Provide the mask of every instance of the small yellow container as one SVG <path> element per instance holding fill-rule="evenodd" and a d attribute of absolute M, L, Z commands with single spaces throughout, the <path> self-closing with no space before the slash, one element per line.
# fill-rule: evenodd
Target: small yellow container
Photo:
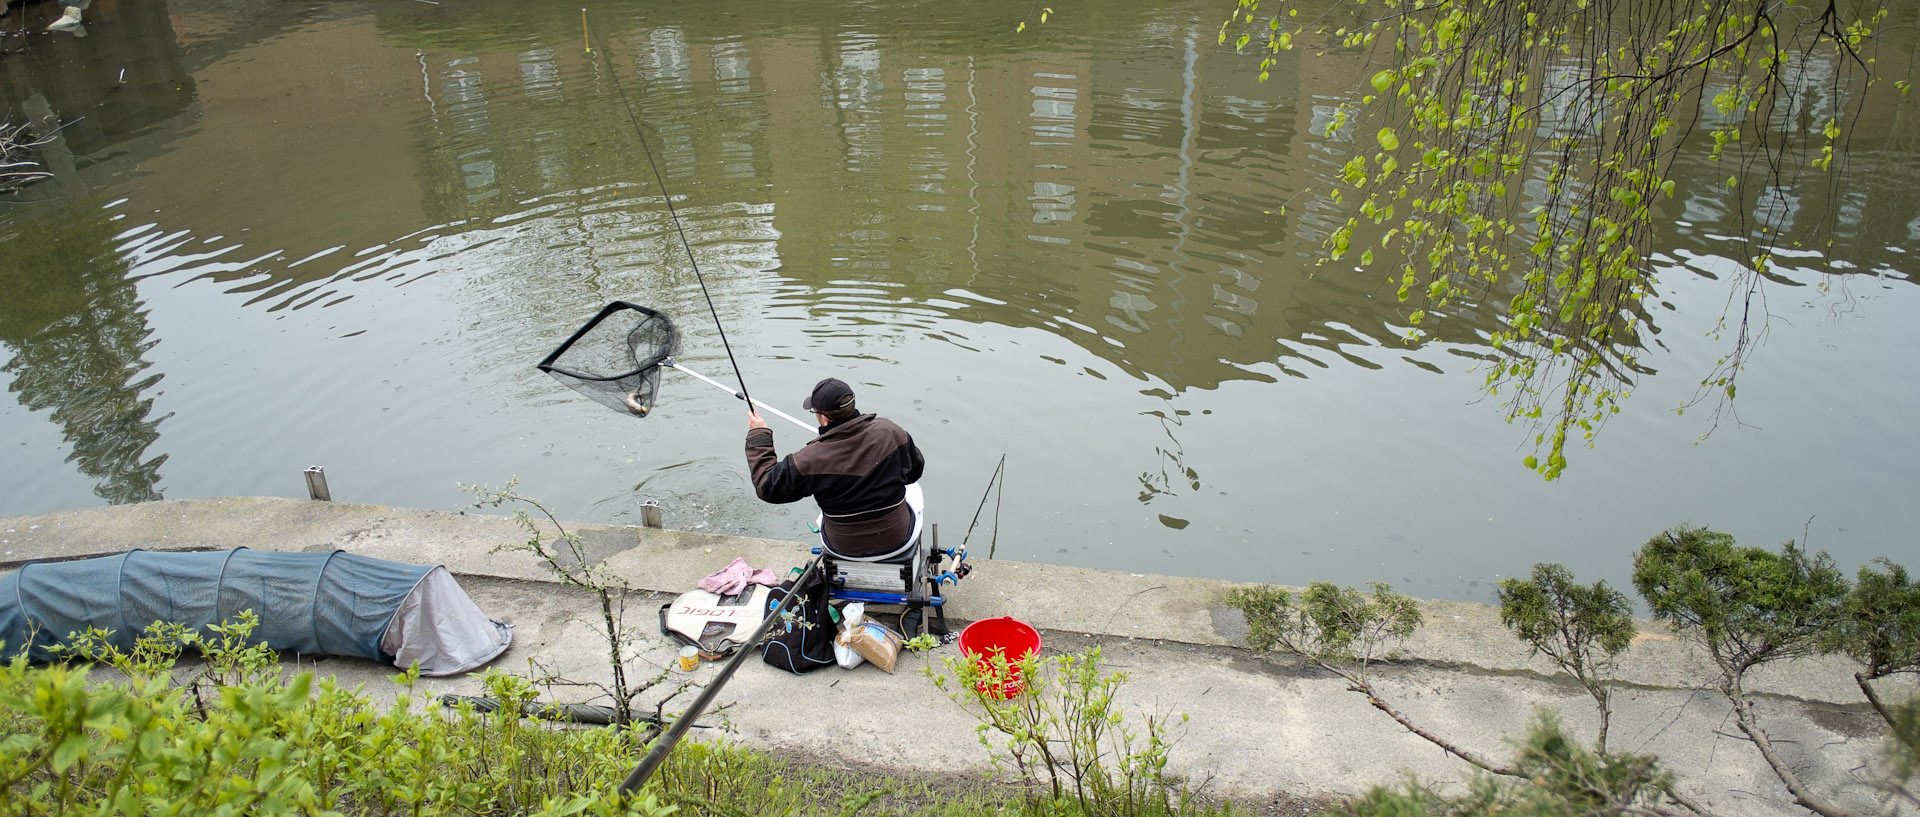
<path fill-rule="evenodd" d="M 681 671 L 691 672 L 698 668 L 700 661 L 700 656 L 697 648 L 690 645 L 682 648 L 678 660 Z"/>

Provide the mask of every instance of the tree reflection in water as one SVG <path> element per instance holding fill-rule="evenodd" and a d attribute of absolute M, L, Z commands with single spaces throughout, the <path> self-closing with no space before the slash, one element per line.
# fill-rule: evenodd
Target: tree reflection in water
<path fill-rule="evenodd" d="M 0 341 L 12 354 L 0 370 L 12 375 L 9 389 L 28 410 L 48 411 L 72 449 L 66 460 L 95 482 L 94 494 L 114 504 L 160 499 L 159 472 L 166 455 L 142 459 L 159 437 L 158 425 L 167 417 L 152 417 L 153 399 L 149 394 L 162 378 L 142 356 L 153 344 L 146 311 L 115 241 L 108 211 L 84 206 L 62 218 L 25 220 L 0 237 L 0 291 L 8 292 L 8 307 L 0 312 Z"/>

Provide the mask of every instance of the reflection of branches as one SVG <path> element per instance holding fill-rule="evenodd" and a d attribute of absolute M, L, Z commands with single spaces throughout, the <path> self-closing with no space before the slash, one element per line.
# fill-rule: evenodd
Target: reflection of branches
<path fill-rule="evenodd" d="M 1176 493 L 1173 483 L 1176 474 L 1186 482 L 1189 490 L 1198 491 L 1201 484 L 1196 471 L 1184 463 L 1184 450 L 1179 441 L 1174 435 L 1173 427 L 1181 425 L 1178 410 L 1172 418 L 1161 411 L 1148 412 L 1158 418 L 1169 441 L 1169 445 L 1156 446 L 1156 454 L 1160 462 L 1159 474 L 1144 472 L 1137 478 L 1143 487 L 1138 498 L 1144 505 L 1160 495 L 1172 495 Z"/>
<path fill-rule="evenodd" d="M 15 124 L 6 120 L 0 120 L 0 192 L 15 190 L 44 179 L 51 178 L 51 174 L 35 159 L 36 149 L 52 141 L 52 135 L 34 135 L 25 123 Z"/>
<path fill-rule="evenodd" d="M 148 395 L 162 380 L 143 355 L 154 344 L 137 288 L 128 277 L 127 263 L 113 245 L 114 227 L 103 210 L 91 207 L 68 219 L 22 219 L 0 237 L 0 291 L 8 292 L 8 308 L 0 318 L 0 341 L 14 350 L 0 368 L 13 376 L 8 388 L 24 408 L 47 412 L 72 447 L 68 459 L 80 473 L 95 480 L 94 493 L 114 504 L 160 499 L 159 470 L 167 457 L 142 458 L 159 437 L 158 426 L 166 417 L 151 417 L 154 398 Z"/>

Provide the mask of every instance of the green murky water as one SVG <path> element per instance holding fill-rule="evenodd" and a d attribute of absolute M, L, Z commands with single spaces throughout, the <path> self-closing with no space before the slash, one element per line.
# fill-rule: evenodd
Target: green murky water
<path fill-rule="evenodd" d="M 1725 346 L 1708 335 L 1725 305 L 1741 217 L 1707 185 L 1727 169 L 1687 158 L 1662 256 L 1654 339 L 1636 396 L 1559 483 L 1545 485 L 1519 465 L 1532 435 L 1477 392 L 1495 309 L 1465 303 L 1417 347 L 1402 342 L 1407 312 L 1381 277 L 1313 265 L 1318 240 L 1343 217 L 1319 195 L 1350 150 L 1324 126 L 1369 70 L 1356 57 L 1293 52 L 1262 85 L 1251 62 L 1213 44 L 1226 4 L 1204 2 L 1059 7 L 1049 24 L 1014 35 L 1024 3 L 596 4 L 580 10 L 498 0 L 283 3 L 96 0 L 85 37 L 17 33 L 52 11 L 37 5 L 6 18 L 0 85 L 12 115 L 68 122 L 48 156 L 56 176 L 0 206 L 0 515 L 150 499 L 252 494 L 304 496 L 303 468 L 324 465 L 336 499 L 446 509 L 465 504 L 457 483 L 519 482 L 569 519 L 637 524 L 641 501 L 658 500 L 671 527 L 801 540 L 812 509 L 759 505 L 744 480 L 742 405 L 698 380 L 667 372 L 660 409 L 645 421 L 617 415 L 566 391 L 532 365 L 609 299 L 628 299 L 668 311 L 684 329 L 682 363 L 730 381 L 728 357 L 625 108 L 641 123 L 750 391 L 792 411 L 813 381 L 834 373 L 915 434 L 932 463 L 926 485 L 944 545 L 962 540 L 1003 455 L 1006 469 L 967 540 L 975 554 L 1132 571 L 1281 582 L 1386 580 L 1416 595 L 1484 600 L 1496 579 L 1548 559 L 1623 585 L 1628 551 L 1677 521 L 1713 524 L 1757 545 L 1806 536 L 1850 564 L 1910 548 L 1913 473 L 1920 185 L 1912 105 L 1871 98 L 1849 187 L 1781 190 L 1767 201 L 1802 222 L 1838 212 L 1838 266 L 1787 253 L 1764 291 L 1770 334 L 1742 384 L 1737 421 L 1673 414 Z M 783 451 L 803 435 L 775 422 Z"/>

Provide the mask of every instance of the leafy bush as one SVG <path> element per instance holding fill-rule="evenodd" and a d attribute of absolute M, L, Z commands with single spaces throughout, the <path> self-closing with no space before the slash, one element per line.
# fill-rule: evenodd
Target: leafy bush
<path fill-rule="evenodd" d="M 1422 616 L 1415 601 L 1393 591 L 1385 583 L 1374 582 L 1370 599 L 1352 588 L 1342 588 L 1327 582 L 1315 582 L 1296 599 L 1291 591 L 1271 586 L 1238 587 L 1228 593 L 1228 604 L 1245 612 L 1250 628 L 1248 643 L 1257 653 L 1275 649 L 1305 657 L 1325 666 L 1352 665 L 1359 676 L 1376 660 L 1392 657 L 1393 650 L 1422 623 Z"/>
<path fill-rule="evenodd" d="M 1890 738 L 1884 756 L 1889 772 L 1885 784 L 1888 792 L 1911 806 L 1920 807 L 1920 790 L 1916 790 L 1914 783 L 1916 776 L 1920 776 L 1920 698 L 1892 708 L 1892 725 Z"/>
<path fill-rule="evenodd" d="M 1523 773 L 1527 782 L 1500 775 L 1481 775 L 1470 781 L 1466 795 L 1445 796 L 1414 779 L 1397 788 L 1378 787 L 1346 805 L 1345 813 L 1354 817 L 1591 817 L 1623 817 L 1667 813 L 1662 803 L 1671 783 L 1651 756 L 1593 752 L 1568 737 L 1551 714 L 1537 713 L 1511 764 Z"/>
<path fill-rule="evenodd" d="M 1611 715 L 1611 690 L 1609 684 L 1614 658 L 1629 647 L 1636 630 L 1627 598 L 1601 581 L 1591 586 L 1576 585 L 1569 570 L 1558 564 L 1536 564 L 1528 579 L 1510 578 L 1499 582 L 1500 615 L 1503 625 L 1531 646 L 1533 654 L 1547 656 L 1561 671 L 1576 679 L 1594 700 L 1600 717 L 1594 750 L 1604 754 Z"/>

